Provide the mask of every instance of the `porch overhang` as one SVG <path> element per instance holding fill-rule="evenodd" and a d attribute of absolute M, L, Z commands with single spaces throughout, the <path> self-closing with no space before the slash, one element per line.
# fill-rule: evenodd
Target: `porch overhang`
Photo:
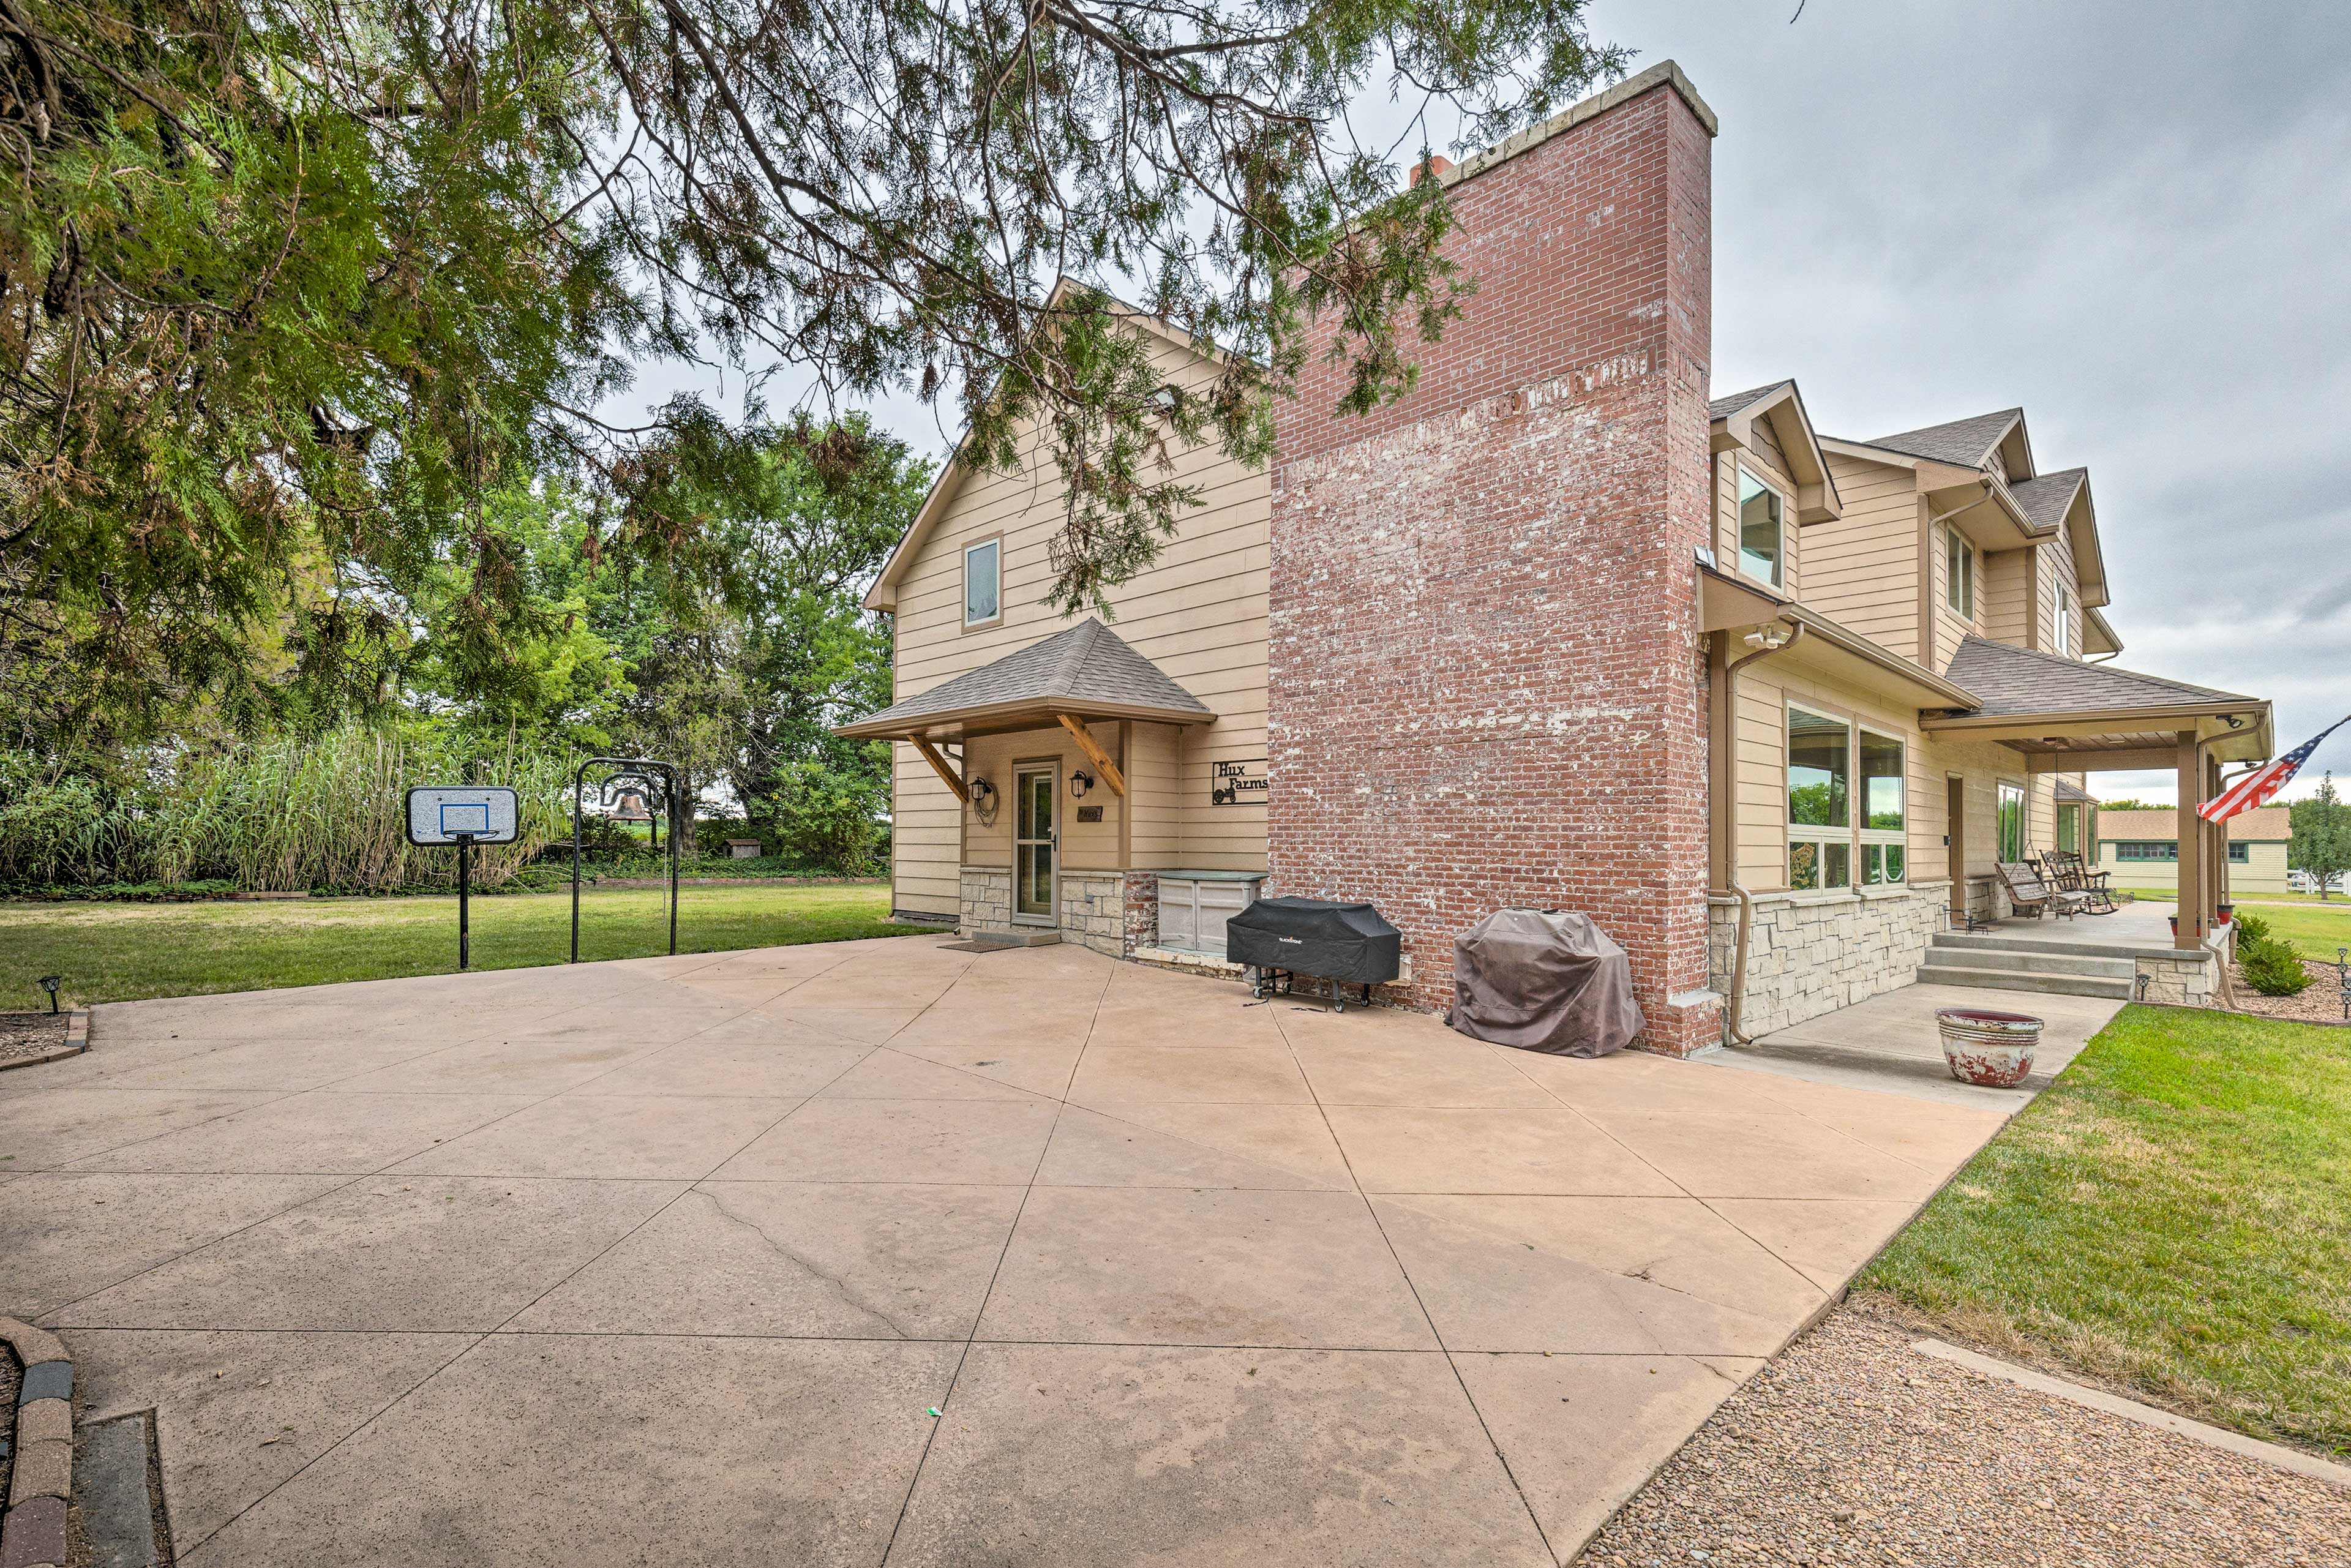
<path fill-rule="evenodd" d="M 2227 705 L 2047 712 L 2030 716 L 1967 714 L 1921 715 L 1920 727 L 1925 733 L 1946 738 L 1999 742 L 2024 755 L 2034 773 L 2168 769 L 2175 764 L 2180 736 L 2192 730 L 2210 758 L 2222 763 L 2263 760 L 2274 753 L 2271 705 L 2256 701 Z"/>
<path fill-rule="evenodd" d="M 977 737 L 1028 729 L 1064 727 L 1093 721 L 1135 720 L 1180 726 L 1212 724 L 1217 715 L 1094 617 L 859 720 L 835 727 L 834 733 L 846 738 L 906 740 L 919 746 L 958 743 Z"/>

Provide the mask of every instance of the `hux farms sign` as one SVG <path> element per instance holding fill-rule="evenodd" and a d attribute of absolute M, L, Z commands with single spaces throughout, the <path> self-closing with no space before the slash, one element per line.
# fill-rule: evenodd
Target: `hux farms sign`
<path fill-rule="evenodd" d="M 1211 804 L 1221 806 L 1241 804 L 1263 805 L 1267 798 L 1268 781 L 1265 758 L 1212 762 Z"/>

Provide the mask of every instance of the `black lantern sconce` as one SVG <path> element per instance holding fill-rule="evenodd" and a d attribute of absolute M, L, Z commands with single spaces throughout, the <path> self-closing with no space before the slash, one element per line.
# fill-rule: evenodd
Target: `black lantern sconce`
<path fill-rule="evenodd" d="M 970 807 L 983 825 L 992 826 L 996 817 L 998 806 L 998 793 L 992 783 L 984 777 L 971 779 L 967 785 Z"/>
<path fill-rule="evenodd" d="M 1094 777 L 1081 768 L 1072 772 L 1070 780 L 1070 793 L 1073 799 L 1081 799 L 1095 784 Z"/>
<path fill-rule="evenodd" d="M 55 974 L 39 977 L 38 984 L 47 994 L 49 998 L 51 1014 L 56 1015 L 59 1010 L 57 995 L 63 977 Z"/>

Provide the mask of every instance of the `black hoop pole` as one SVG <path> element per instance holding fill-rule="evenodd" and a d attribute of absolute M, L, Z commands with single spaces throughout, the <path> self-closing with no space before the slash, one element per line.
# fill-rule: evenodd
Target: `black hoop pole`
<path fill-rule="evenodd" d="M 458 889 L 460 904 L 459 919 L 460 972 L 469 970 L 469 871 L 474 835 L 466 832 L 455 835 L 460 851 L 458 879 Z"/>
<path fill-rule="evenodd" d="M 574 829 L 572 838 L 571 916 L 569 962 L 579 963 L 580 910 L 584 779 L 589 768 L 601 766 L 617 768 L 622 778 L 632 773 L 650 785 L 653 774 L 660 775 L 665 810 L 672 821 L 669 925 L 669 954 L 675 956 L 679 873 L 676 826 L 682 775 L 673 764 L 654 758 L 599 756 L 585 759 L 575 771 L 574 800 Z M 612 780 L 607 780 L 599 790 L 609 789 Z"/>

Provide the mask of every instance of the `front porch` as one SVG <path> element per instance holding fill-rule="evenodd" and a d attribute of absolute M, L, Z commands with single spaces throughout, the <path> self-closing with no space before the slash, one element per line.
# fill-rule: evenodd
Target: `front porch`
<path fill-rule="evenodd" d="M 2110 915 L 2032 917 L 2014 915 L 1936 934 L 1917 973 L 1921 984 L 2198 1006 L 2210 1005 L 2220 991 L 2222 967 L 2233 949 L 2234 926 L 2221 925 L 2194 948 L 2179 946 L 2172 925 L 2173 904 L 2125 902 Z"/>

